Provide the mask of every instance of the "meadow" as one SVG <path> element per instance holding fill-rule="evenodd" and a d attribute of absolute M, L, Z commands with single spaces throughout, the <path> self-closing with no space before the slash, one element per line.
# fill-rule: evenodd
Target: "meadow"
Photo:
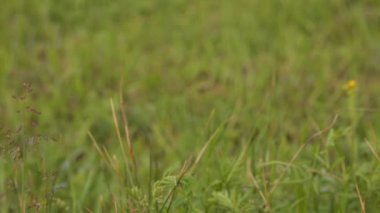
<path fill-rule="evenodd" d="M 0 15 L 0 212 L 309 212 L 377 212 L 380 200 L 380 0 L 219 0 L 144 0 L 140 1 L 124 0 L 6 0 L 1 2 Z"/>

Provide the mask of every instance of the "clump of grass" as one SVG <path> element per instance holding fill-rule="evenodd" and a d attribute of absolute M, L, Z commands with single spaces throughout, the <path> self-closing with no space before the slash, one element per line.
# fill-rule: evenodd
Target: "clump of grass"
<path fill-rule="evenodd" d="M 170 210 L 177 190 L 182 185 L 183 179 L 192 174 L 201 160 L 211 142 L 212 142 L 219 132 L 219 128 L 213 133 L 194 159 L 190 158 L 184 162 L 184 163 L 178 174 L 167 174 L 162 177 L 162 179 L 156 180 L 151 179 L 153 171 L 150 169 L 148 174 L 149 178 L 144 191 L 144 187 L 142 186 L 140 181 L 145 178 L 140 178 L 139 172 L 137 169 L 139 165 L 136 160 L 135 152 L 133 148 L 133 144 L 129 136 L 129 130 L 127 118 L 125 112 L 125 105 L 123 101 L 120 101 L 119 110 L 120 108 L 120 113 L 117 113 L 113 100 L 111 100 L 110 103 L 115 130 L 121 153 L 122 163 L 120 163 L 116 154 L 111 152 L 104 146 L 101 147 L 91 132 L 87 132 L 92 141 L 93 145 L 108 168 L 117 178 L 121 187 L 125 189 L 124 193 L 118 194 L 125 199 L 126 207 L 121 200 L 117 200 L 108 201 L 109 205 L 113 202 L 117 206 L 127 208 L 130 212 L 139 211 L 139 212 L 154 211 L 161 212 Z M 121 120 L 124 132 L 124 134 L 122 134 L 119 122 Z M 150 149 L 146 152 L 153 152 Z M 118 118 L 118 114 L 120 115 L 121 119 Z M 151 156 L 151 154 L 147 155 L 144 156 Z M 152 162 L 150 158 L 150 165 Z"/>
<path fill-rule="evenodd" d="M 16 102 L 16 113 L 20 119 L 12 126 L 2 126 L 0 134 L 1 144 L 0 153 L 1 159 L 0 164 L 2 172 L 0 176 L 1 184 L 1 192 L 3 195 L 0 200 L 2 204 L 1 211 L 11 211 L 26 212 L 32 209 L 36 211 L 49 211 L 51 203 L 54 198 L 54 186 L 56 177 L 53 170 L 49 170 L 46 165 L 46 157 L 40 152 L 42 147 L 46 144 L 52 142 L 54 139 L 41 133 L 39 129 L 39 117 L 43 114 L 33 106 L 33 88 L 31 83 L 24 83 L 20 92 L 12 96 L 13 101 Z"/>

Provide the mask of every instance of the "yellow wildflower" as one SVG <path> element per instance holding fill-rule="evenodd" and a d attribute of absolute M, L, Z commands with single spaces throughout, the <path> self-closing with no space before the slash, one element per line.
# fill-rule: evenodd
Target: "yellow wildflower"
<path fill-rule="evenodd" d="M 349 93 L 350 93 L 356 89 L 357 87 L 357 81 L 355 80 L 350 80 L 343 85 L 343 89 Z"/>

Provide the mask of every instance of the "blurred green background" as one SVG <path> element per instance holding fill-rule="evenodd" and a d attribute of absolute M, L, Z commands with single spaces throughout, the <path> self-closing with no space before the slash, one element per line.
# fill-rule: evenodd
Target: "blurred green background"
<path fill-rule="evenodd" d="M 164 0 L 122 1 L 88 0 L 4 0 L 0 7 L 0 126 L 5 139 L 5 130 L 13 130 L 25 123 L 39 123 L 36 128 L 25 128 L 24 136 L 41 135 L 54 138 L 53 142 L 42 145 L 33 155 L 45 160 L 47 170 L 58 171 L 64 162 L 83 155 L 85 160 L 79 163 L 80 172 L 71 172 L 72 178 L 83 175 L 70 186 L 82 192 L 88 171 L 97 171 L 98 156 L 88 136 L 89 130 L 101 145 L 117 152 L 118 146 L 109 99 L 114 99 L 117 110 L 121 97 L 125 102 L 125 108 L 141 174 L 147 174 L 149 169 L 148 155 L 153 154 L 158 163 L 154 180 L 160 179 L 169 167 L 176 167 L 201 148 L 213 130 L 222 124 L 224 130 L 219 136 L 202 171 L 206 178 L 213 180 L 225 171 L 218 164 L 228 165 L 239 153 L 244 144 L 251 143 L 249 153 L 254 161 L 288 161 L 307 137 L 329 125 L 334 116 L 338 114 L 337 127 L 341 141 L 357 140 L 357 156 L 347 163 L 347 167 L 357 170 L 356 166 L 368 161 L 372 166 L 377 164 L 364 140 L 377 141 L 380 128 L 379 106 L 380 102 L 380 1 L 376 0 L 267 0 L 206 1 Z M 99 184 L 99 188 L 92 187 L 80 202 L 67 201 L 71 210 L 82 210 L 96 200 L 106 186 Z M 359 84 L 353 104 L 342 86 L 352 78 Z M 379 205 L 380 198 L 376 190 L 368 186 L 369 207 Z M 23 102 L 12 97 L 23 93 L 24 83 L 31 83 L 33 90 Z M 305 154 L 300 162 L 315 168 L 314 154 Z M 338 155 L 349 156 L 346 145 L 339 144 Z M 297 202 L 284 199 L 273 202 L 295 207 Z M 61 200 L 75 200 L 72 193 L 63 193 Z M 205 207 L 194 201 L 195 208 L 206 209 L 212 212 L 214 207 Z M 347 203 L 335 205 L 343 212 L 349 208 Z M 367 167 L 363 171 L 366 175 L 375 168 Z M 318 153 L 312 146 L 306 153 Z M 36 181 L 36 190 L 44 184 Z M 61 171 L 60 181 L 66 180 Z M 31 108 L 42 114 L 32 113 Z M 7 180 L 5 173 L 0 180 Z M 206 186 L 211 182 L 203 179 Z M 317 194 L 315 199 L 323 201 Z M 327 206 L 322 203 L 314 206 Z M 305 209 L 314 208 L 306 205 Z"/>

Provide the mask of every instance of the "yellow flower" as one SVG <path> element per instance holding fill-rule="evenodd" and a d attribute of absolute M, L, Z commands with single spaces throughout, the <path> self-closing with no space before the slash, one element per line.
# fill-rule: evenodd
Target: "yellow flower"
<path fill-rule="evenodd" d="M 343 85 L 343 89 L 349 93 L 350 93 L 356 89 L 357 87 L 357 81 L 355 80 L 350 80 Z"/>

